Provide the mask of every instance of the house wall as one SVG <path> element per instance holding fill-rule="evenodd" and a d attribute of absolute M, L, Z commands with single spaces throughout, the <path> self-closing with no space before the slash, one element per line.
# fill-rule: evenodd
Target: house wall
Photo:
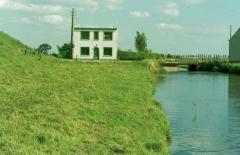
<path fill-rule="evenodd" d="M 94 48 L 97 47 L 99 48 L 99 59 L 102 60 L 113 60 L 117 59 L 118 43 L 118 32 L 116 31 L 108 31 L 110 30 L 103 31 L 105 30 L 97 31 L 97 30 L 95 31 L 99 32 L 99 40 L 95 41 L 94 38 L 94 34 L 95 30 L 92 30 L 90 32 L 90 40 L 81 40 L 81 31 L 79 30 L 75 30 L 74 33 L 74 46 L 73 55 L 73 59 L 79 59 L 92 60 L 94 57 Z M 89 47 L 90 49 L 90 55 L 88 56 L 82 56 L 80 55 L 80 51 L 81 47 Z M 112 57 L 106 56 L 104 56 L 103 48 L 105 47 L 110 47 L 113 49 L 112 53 Z M 105 41 L 104 38 L 104 32 L 113 32 L 113 40 L 109 41 Z"/>
<path fill-rule="evenodd" d="M 235 35 L 234 33 L 234 36 L 230 39 L 229 44 L 229 61 L 232 62 L 240 62 L 240 31 L 237 31 Z"/>

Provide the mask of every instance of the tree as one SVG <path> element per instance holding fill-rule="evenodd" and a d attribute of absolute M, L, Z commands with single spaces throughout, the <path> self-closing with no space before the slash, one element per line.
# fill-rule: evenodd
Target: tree
<path fill-rule="evenodd" d="M 137 34 L 135 38 L 135 46 L 137 51 L 140 52 L 147 52 L 147 39 L 145 33 L 141 33 L 138 31 L 137 30 Z"/>
<path fill-rule="evenodd" d="M 53 49 L 52 48 L 50 45 L 46 44 L 42 44 L 38 47 L 37 52 L 38 50 L 39 60 L 41 60 L 42 56 L 42 54 L 48 54 L 49 50 Z"/>
<path fill-rule="evenodd" d="M 53 49 L 52 48 L 49 44 L 41 44 L 38 48 L 39 55 L 40 54 L 48 54 L 49 50 Z"/>

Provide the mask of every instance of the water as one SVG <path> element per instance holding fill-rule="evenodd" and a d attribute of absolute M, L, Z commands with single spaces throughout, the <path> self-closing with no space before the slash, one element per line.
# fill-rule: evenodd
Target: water
<path fill-rule="evenodd" d="M 174 155 L 240 155 L 240 76 L 236 75 L 231 75 L 216 73 L 201 73 L 179 72 L 177 73 L 171 73 L 163 75 L 163 78 L 158 85 L 156 89 L 156 99 L 162 103 L 165 111 L 169 118 L 172 135 L 171 153 Z"/>

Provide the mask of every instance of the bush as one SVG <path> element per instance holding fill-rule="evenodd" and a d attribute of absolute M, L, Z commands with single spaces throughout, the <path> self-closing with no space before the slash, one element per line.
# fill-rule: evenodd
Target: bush
<path fill-rule="evenodd" d="M 204 62 L 199 65 L 198 64 L 197 70 L 200 71 L 216 71 L 214 72 L 221 70 L 218 68 L 222 68 L 219 66 L 221 66 L 221 62 L 217 61 L 210 61 L 208 62 Z"/>
<path fill-rule="evenodd" d="M 60 47 L 58 46 L 57 46 L 59 53 L 59 57 L 61 58 L 70 59 L 71 57 L 71 44 L 65 43 L 64 45 Z"/>
<path fill-rule="evenodd" d="M 192 64 L 188 66 L 188 71 L 196 71 L 197 69 L 197 65 Z"/>
<path fill-rule="evenodd" d="M 119 50 L 118 53 L 118 59 L 120 60 L 124 60 L 139 61 L 146 59 L 159 59 L 163 57 L 162 55 L 158 53 L 148 52 L 141 52 L 125 51 Z"/>
<path fill-rule="evenodd" d="M 238 65 L 231 65 L 229 71 L 229 73 L 240 74 L 240 66 Z"/>
<path fill-rule="evenodd" d="M 144 59 L 144 56 L 137 52 L 127 51 L 123 51 L 119 50 L 118 53 L 118 59 L 121 60 L 127 60 L 136 61 L 140 61 Z"/>
<path fill-rule="evenodd" d="M 219 72 L 228 73 L 230 72 L 230 64 L 228 63 L 224 63 L 220 65 L 219 68 Z"/>
<path fill-rule="evenodd" d="M 158 59 L 163 58 L 163 55 L 159 54 L 160 53 L 148 52 L 140 52 L 140 56 L 141 54 L 144 58 L 145 59 Z"/>
<path fill-rule="evenodd" d="M 220 72 L 227 73 L 240 74 L 240 65 L 236 64 L 226 63 L 227 62 L 213 61 L 208 61 L 210 62 L 205 62 L 198 65 L 197 70 L 198 71 L 207 71 Z"/>
<path fill-rule="evenodd" d="M 49 54 L 56 58 L 60 57 L 59 56 L 59 55 L 55 53 L 51 53 L 53 54 Z"/>

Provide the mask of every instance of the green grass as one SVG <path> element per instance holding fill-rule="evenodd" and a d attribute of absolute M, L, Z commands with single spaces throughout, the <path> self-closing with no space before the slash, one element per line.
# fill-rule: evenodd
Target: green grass
<path fill-rule="evenodd" d="M 167 120 L 163 111 L 160 105 L 153 102 L 153 87 L 154 79 L 150 72 L 146 63 L 142 62 L 83 62 L 67 60 L 61 60 L 50 57 L 45 57 L 40 61 L 30 53 L 25 56 L 20 48 L 26 48 L 20 42 L 13 40 L 4 34 L 0 34 L 0 41 L 6 38 L 10 40 L 0 47 L 0 141 L 0 154 L 110 154 L 168 154 L 169 129 Z"/>

